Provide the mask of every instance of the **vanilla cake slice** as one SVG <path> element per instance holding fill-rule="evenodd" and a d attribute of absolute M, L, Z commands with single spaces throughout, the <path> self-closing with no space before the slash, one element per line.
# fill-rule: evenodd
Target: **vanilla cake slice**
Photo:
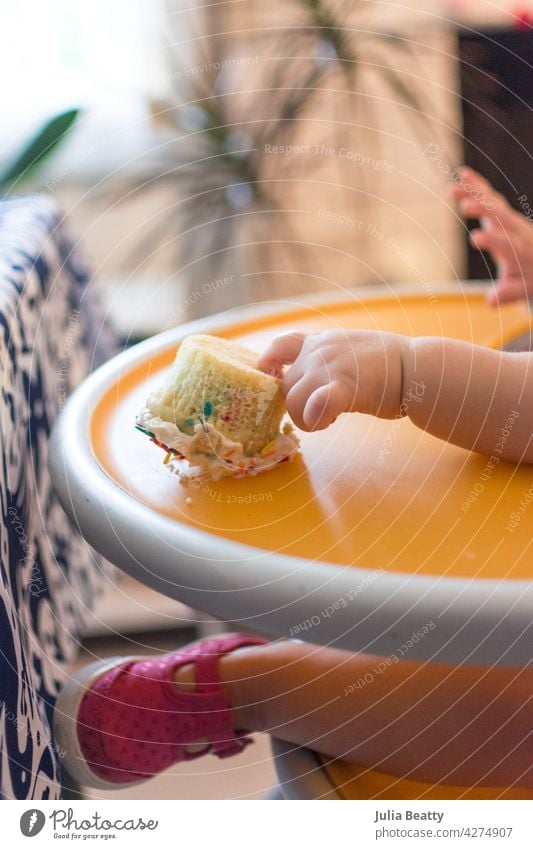
<path fill-rule="evenodd" d="M 260 472 L 290 457 L 298 444 L 289 424 L 280 433 L 280 424 L 286 410 L 280 380 L 257 370 L 257 355 L 248 349 L 225 339 L 204 335 L 187 337 L 180 346 L 167 381 L 149 397 L 145 408 L 137 419 L 137 425 L 151 436 L 155 442 L 174 454 L 185 459 L 200 472 L 215 478 L 225 475 L 241 476 Z"/>

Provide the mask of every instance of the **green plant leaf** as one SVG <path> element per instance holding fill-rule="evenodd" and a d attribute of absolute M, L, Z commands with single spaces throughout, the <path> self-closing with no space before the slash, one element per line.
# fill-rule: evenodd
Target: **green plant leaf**
<path fill-rule="evenodd" d="M 79 109 L 71 109 L 57 115 L 44 124 L 8 168 L 4 174 L 0 176 L 0 189 L 5 190 L 10 190 L 19 182 L 25 179 L 34 172 L 61 142 L 73 125 L 79 114 Z"/>

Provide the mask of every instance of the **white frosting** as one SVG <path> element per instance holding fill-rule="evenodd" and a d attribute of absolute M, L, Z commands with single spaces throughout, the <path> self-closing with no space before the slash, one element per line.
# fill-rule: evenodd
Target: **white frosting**
<path fill-rule="evenodd" d="M 137 424 L 154 435 L 155 439 L 165 447 L 179 452 L 184 459 L 172 455 L 170 461 L 181 479 L 208 478 L 215 480 L 228 476 L 238 478 L 256 475 L 274 467 L 286 458 L 291 459 L 300 443 L 290 424 L 286 424 L 281 432 L 258 454 L 251 456 L 244 454 L 242 443 L 232 441 L 217 430 L 211 424 L 199 422 L 195 425 L 193 434 L 185 434 L 174 424 L 154 415 L 146 406 L 137 417 Z"/>

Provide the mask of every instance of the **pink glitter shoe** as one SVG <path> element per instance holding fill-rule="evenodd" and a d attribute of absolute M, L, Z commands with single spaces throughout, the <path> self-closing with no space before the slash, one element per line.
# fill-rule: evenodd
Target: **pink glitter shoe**
<path fill-rule="evenodd" d="M 153 658 L 111 658 L 88 665 L 75 674 L 62 688 L 55 707 L 54 729 L 57 746 L 66 752 L 64 764 L 71 776 L 84 785 L 110 789 L 141 782 L 176 763 L 197 758 L 211 752 L 221 758 L 239 753 L 252 741 L 245 730 L 235 730 L 228 691 L 220 683 L 217 669 L 219 657 L 240 647 L 261 645 L 268 641 L 248 635 L 228 635 L 197 642 L 182 650 Z M 179 667 L 194 665 L 196 686 L 195 691 L 180 691 L 173 681 L 173 674 Z M 199 751 L 189 752 L 186 747 L 207 739 L 210 743 Z"/>

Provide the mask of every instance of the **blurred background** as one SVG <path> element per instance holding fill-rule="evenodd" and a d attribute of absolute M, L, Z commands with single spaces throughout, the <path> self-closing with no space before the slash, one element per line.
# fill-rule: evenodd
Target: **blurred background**
<path fill-rule="evenodd" d="M 54 197 L 90 266 L 107 311 L 127 344 L 191 319 L 261 300 L 357 286 L 418 287 L 427 295 L 435 282 L 491 277 L 494 271 L 487 258 L 468 249 L 467 231 L 446 191 L 457 165 L 466 162 L 481 170 L 523 212 L 526 197 L 533 197 L 533 168 L 530 161 L 533 42 L 533 2 L 414 0 L 216 0 L 208 4 L 182 0 L 26 0 L 1 7 L 0 68 L 4 82 L 0 94 L 0 189 L 4 194 L 35 193 Z M 89 623 L 82 663 L 96 656 L 169 650 L 197 633 L 198 615 L 116 573 Z M 180 783 L 162 776 L 137 791 L 142 798 L 263 797 L 275 779 L 266 741 L 235 765 L 184 766 Z M 203 621 L 203 632 L 219 626 Z"/>
<path fill-rule="evenodd" d="M 434 3 L 368 0 L 285 0 L 266 4 L 252 0 L 203 4 L 178 0 L 46 0 L 4 5 L 0 35 L 3 188 L 5 192 L 37 191 L 55 196 L 81 244 L 110 311 L 126 337 L 134 340 L 191 318 L 268 297 L 361 285 L 414 283 L 429 290 L 433 281 L 490 275 L 487 259 L 468 255 L 465 230 L 447 196 L 446 187 L 455 166 L 465 160 L 482 169 L 514 202 L 526 190 L 512 179 L 527 168 L 532 41 L 530 23 L 533 3 L 452 0 Z"/>

